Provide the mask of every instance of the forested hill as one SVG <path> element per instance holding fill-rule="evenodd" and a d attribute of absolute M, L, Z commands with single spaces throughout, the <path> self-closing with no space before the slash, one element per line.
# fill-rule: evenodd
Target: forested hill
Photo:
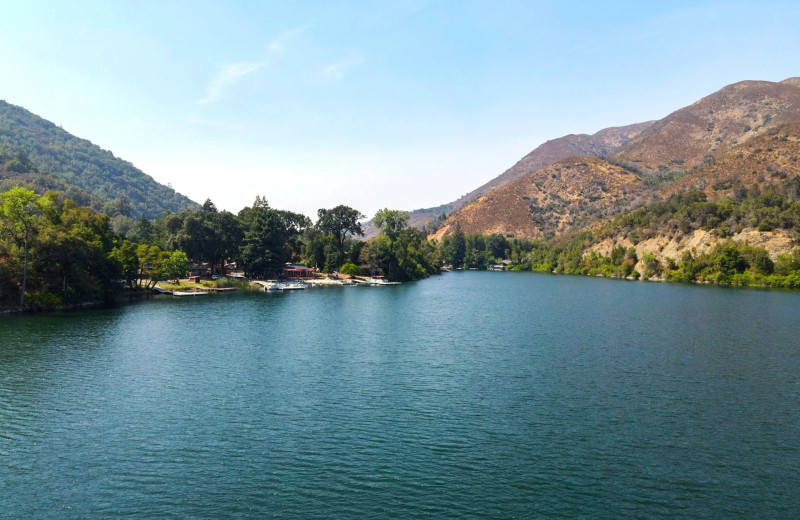
<path fill-rule="evenodd" d="M 53 189 L 67 192 L 69 197 L 112 216 L 121 214 L 137 218 L 142 214 L 155 219 L 166 210 L 173 212 L 200 207 L 197 203 L 161 184 L 137 168 L 87 140 L 74 136 L 50 122 L 22 108 L 0 100 L 0 191 L 21 182 L 38 191 Z"/>

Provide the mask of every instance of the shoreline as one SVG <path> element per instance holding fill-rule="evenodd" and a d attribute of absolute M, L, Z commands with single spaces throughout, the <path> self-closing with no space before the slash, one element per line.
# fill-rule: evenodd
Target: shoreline
<path fill-rule="evenodd" d="M 110 302 L 95 301 L 68 305 L 50 309 L 15 306 L 0 306 L 0 317 L 25 314 L 72 312 L 113 307 L 117 305 L 140 300 L 173 295 L 173 291 L 161 288 L 158 284 L 150 289 L 125 289 Z M 789 286 L 777 286 L 762 284 L 753 284 L 717 283 L 707 280 L 695 281 L 670 280 L 665 278 L 623 277 L 607 276 L 601 273 L 582 274 L 576 273 L 558 273 L 547 271 L 510 269 L 504 272 L 526 273 L 593 278 L 603 278 L 611 280 L 718 287 L 738 289 L 777 290 L 797 292 L 798 288 Z M 185 292 L 205 292 L 211 294 L 221 294 L 241 291 L 248 292 L 268 292 L 259 284 L 254 284 L 265 280 L 249 280 L 246 287 L 208 287 L 187 280 L 178 285 Z M 355 276 L 349 279 L 332 279 L 327 276 L 303 279 L 310 287 L 341 287 L 370 285 L 365 276 Z M 478 271 L 478 269 L 456 269 L 453 271 Z M 496 272 L 491 270 L 480 270 L 487 272 Z"/>

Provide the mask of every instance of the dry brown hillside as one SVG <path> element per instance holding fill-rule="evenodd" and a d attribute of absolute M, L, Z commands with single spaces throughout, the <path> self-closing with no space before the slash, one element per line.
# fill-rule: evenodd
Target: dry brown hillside
<path fill-rule="evenodd" d="M 655 171 L 679 167 L 689 171 L 694 167 L 709 162 L 731 148 L 752 138 L 765 134 L 768 130 L 787 123 L 800 121 L 800 78 L 791 78 L 778 83 L 765 81 L 744 81 L 730 85 L 656 122 L 631 140 L 615 155 L 616 159 L 627 162 L 644 171 Z"/>
<path fill-rule="evenodd" d="M 746 81 L 731 85 L 644 128 L 607 161 L 595 158 L 570 158 L 531 172 L 509 184 L 496 188 L 451 215 L 435 238 L 452 231 L 457 224 L 467 233 L 499 233 L 521 237 L 537 238 L 589 226 L 606 217 L 673 194 L 699 188 L 715 199 L 731 193 L 739 186 L 766 185 L 800 173 L 800 78 L 790 78 L 782 82 Z M 557 150 L 567 150 L 574 135 L 546 143 Z M 527 166 L 524 158 L 514 168 L 521 173 Z M 664 171 L 681 177 L 672 182 Z M 658 182 L 669 182 L 656 189 Z"/>
<path fill-rule="evenodd" d="M 651 125 L 652 121 L 620 127 L 613 127 L 604 129 L 592 135 L 584 134 L 572 134 L 548 141 L 538 147 L 502 174 L 456 201 L 453 209 L 457 209 L 498 187 L 508 184 L 529 174 L 543 167 L 567 158 L 577 156 L 589 156 L 600 157 L 613 154 L 633 138 Z"/>
<path fill-rule="evenodd" d="M 762 186 L 779 182 L 786 178 L 800 175 L 800 123 L 793 123 L 769 130 L 766 134 L 748 141 L 731 149 L 710 164 L 662 188 L 661 193 L 663 197 L 693 189 L 703 189 L 711 200 L 732 194 L 738 186 L 750 187 L 756 183 Z"/>
<path fill-rule="evenodd" d="M 560 234 L 574 227 L 585 225 L 597 219 L 616 214 L 628 208 L 633 203 L 642 202 L 649 192 L 636 174 L 599 158 L 591 157 L 572 157 L 540 169 L 504 186 L 499 187 L 453 214 L 433 238 L 437 239 L 459 226 L 466 233 L 500 233 L 517 237 L 536 238 Z"/>
<path fill-rule="evenodd" d="M 634 137 L 654 122 L 649 121 L 620 127 L 612 127 L 601 130 L 594 134 L 572 134 L 548 141 L 539 146 L 503 173 L 455 201 L 434 208 L 420 209 L 409 212 L 409 225 L 421 228 L 441 215 L 456 211 L 494 189 L 512 182 L 543 167 L 572 156 L 604 156 L 613 154 Z M 364 227 L 367 238 L 375 236 L 378 231 L 369 221 Z"/>

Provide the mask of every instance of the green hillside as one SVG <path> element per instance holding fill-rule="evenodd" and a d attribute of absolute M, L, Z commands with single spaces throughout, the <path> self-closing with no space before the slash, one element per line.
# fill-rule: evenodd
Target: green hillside
<path fill-rule="evenodd" d="M 198 208 L 199 205 L 168 187 L 160 184 L 130 163 L 114 156 L 110 151 L 104 150 L 87 140 L 76 137 L 48 121 L 22 108 L 0 100 L 0 192 L 21 183 L 40 191 L 53 189 L 66 192 L 70 198 L 110 215 L 125 214 L 137 218 L 143 213 L 150 218 L 158 217 L 166 210 L 176 212 L 190 208 Z"/>

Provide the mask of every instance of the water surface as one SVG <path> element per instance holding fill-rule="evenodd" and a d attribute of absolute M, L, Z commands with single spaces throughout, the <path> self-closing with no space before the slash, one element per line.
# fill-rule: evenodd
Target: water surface
<path fill-rule="evenodd" d="M 793 292 L 724 289 L 518 273 L 455 272 L 398 287 L 316 288 L 304 292 L 223 295 L 191 300 L 163 298 L 109 310 L 0 318 L 0 517 L 19 518 L 610 518 L 796 518 L 800 516 L 800 345 L 800 295 Z"/>

